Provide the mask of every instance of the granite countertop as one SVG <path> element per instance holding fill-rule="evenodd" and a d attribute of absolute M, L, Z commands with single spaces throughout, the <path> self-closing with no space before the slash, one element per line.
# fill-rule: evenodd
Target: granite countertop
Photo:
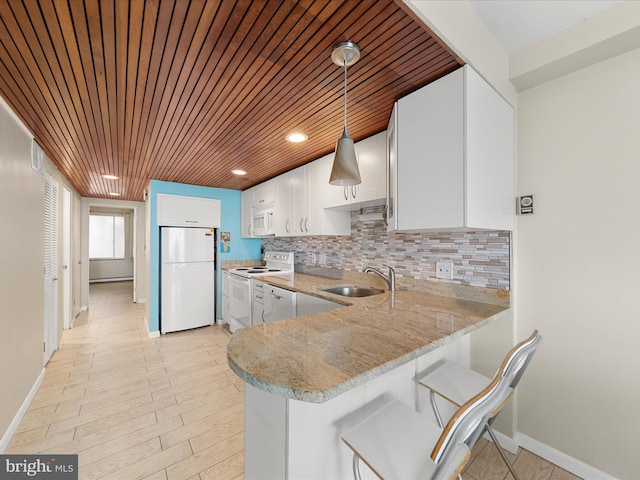
<path fill-rule="evenodd" d="M 492 293 L 483 299 L 483 289 L 469 287 L 471 294 L 458 285 L 453 295 L 449 292 L 406 289 L 360 298 L 346 297 L 321 291 L 324 286 L 353 285 L 352 282 L 296 273 L 285 276 L 268 276 L 256 278 L 270 284 L 327 299 L 344 305 L 344 307 L 239 330 L 233 334 L 227 346 L 228 363 L 236 374 L 250 384 L 277 395 L 309 402 L 320 403 L 326 401 L 470 332 L 507 314 L 509 310 L 508 292 L 498 295 Z M 373 275 L 368 275 L 369 284 L 358 280 L 357 285 L 381 287 Z"/>

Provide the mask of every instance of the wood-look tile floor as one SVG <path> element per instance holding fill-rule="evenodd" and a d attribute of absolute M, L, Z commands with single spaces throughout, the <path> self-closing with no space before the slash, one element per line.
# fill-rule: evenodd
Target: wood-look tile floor
<path fill-rule="evenodd" d="M 230 334 L 225 327 L 206 327 L 149 339 L 144 322 L 144 305 L 132 304 L 132 282 L 91 284 L 88 310 L 77 317 L 71 330 L 64 331 L 62 348 L 55 352 L 46 369 L 46 377 L 5 453 L 78 453 L 80 479 L 218 480 L 243 479 L 243 383 L 227 366 L 225 348 Z M 507 480 L 511 477 L 493 445 L 482 439 L 474 449 L 473 456 L 463 475 L 464 480 Z M 522 480 L 577 480 L 575 476 L 520 448 L 518 455 L 511 457 Z"/>

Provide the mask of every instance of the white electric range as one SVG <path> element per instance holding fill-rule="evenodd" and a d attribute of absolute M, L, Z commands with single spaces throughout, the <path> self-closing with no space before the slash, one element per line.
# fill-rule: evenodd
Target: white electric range
<path fill-rule="evenodd" d="M 223 285 L 223 289 L 226 288 L 229 299 L 228 320 L 231 332 L 235 332 L 237 329 L 252 326 L 251 311 L 251 302 L 253 287 L 252 277 L 268 275 L 286 275 L 294 273 L 294 252 L 282 252 L 266 251 L 264 257 L 265 265 L 261 266 L 245 267 L 240 267 L 228 270 L 227 285 Z"/>

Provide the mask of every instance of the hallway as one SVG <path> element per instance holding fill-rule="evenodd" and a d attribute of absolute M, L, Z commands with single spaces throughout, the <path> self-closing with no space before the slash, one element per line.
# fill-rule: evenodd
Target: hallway
<path fill-rule="evenodd" d="M 90 309 L 77 317 L 73 329 L 64 331 L 62 348 L 55 352 L 47 367 L 44 381 L 5 453 L 79 453 L 79 479 L 146 480 L 223 480 L 242 479 L 244 471 L 243 382 L 227 367 L 225 347 L 230 334 L 226 328 L 211 326 L 149 339 L 144 322 L 144 306 L 132 303 L 132 281 L 90 284 Z M 511 480 L 511 476 L 492 445 L 482 438 L 472 452 L 472 457 L 463 475 L 464 480 Z M 523 449 L 519 449 L 518 455 L 509 455 L 522 480 L 579 480 L 575 476 Z"/>
<path fill-rule="evenodd" d="M 149 339 L 144 322 L 144 305 L 132 304 L 132 282 L 90 284 L 90 309 L 76 318 L 73 329 L 64 331 L 62 348 L 55 353 L 47 366 L 45 379 L 5 453 L 79 453 L 79 479 L 210 479 L 223 480 L 243 477 L 243 382 L 227 367 L 225 349 L 229 334 L 227 330 L 214 326 Z"/>

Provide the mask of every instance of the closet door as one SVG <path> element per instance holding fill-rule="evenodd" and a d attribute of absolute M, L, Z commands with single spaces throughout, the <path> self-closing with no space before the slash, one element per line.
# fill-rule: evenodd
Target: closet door
<path fill-rule="evenodd" d="M 44 358 L 45 366 L 57 348 L 58 340 L 58 228 L 58 182 L 45 172 L 44 240 Z"/>

